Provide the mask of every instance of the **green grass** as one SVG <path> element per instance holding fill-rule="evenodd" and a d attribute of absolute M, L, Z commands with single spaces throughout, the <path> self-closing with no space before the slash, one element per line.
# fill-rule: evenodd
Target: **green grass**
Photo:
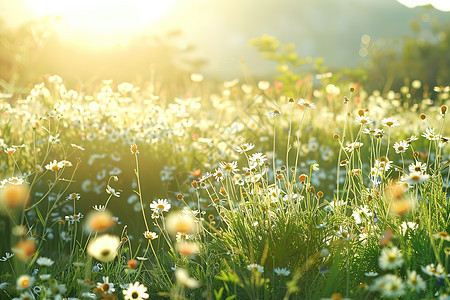
<path fill-rule="evenodd" d="M 277 88 L 259 89 L 255 83 L 252 92 L 244 92 L 239 83 L 216 87 L 205 84 L 198 98 L 166 99 L 145 89 L 125 89 L 108 84 L 98 87 L 96 94 L 67 90 L 62 81 L 53 77 L 19 100 L 3 99 L 0 106 L 1 178 L 5 179 L 1 187 L 0 254 L 15 253 L 13 257 L 0 262 L 1 297 L 25 299 L 28 292 L 37 299 L 60 297 L 123 299 L 125 291 L 136 282 L 145 286 L 150 299 L 312 299 L 348 297 L 354 299 L 372 299 L 400 295 L 407 300 L 442 296 L 450 290 L 447 275 L 449 249 L 448 165 L 449 151 L 442 139 L 429 140 L 420 135 L 430 126 L 443 137 L 449 134 L 441 108 L 447 99 L 442 95 L 431 105 L 426 99 L 416 104 L 388 98 L 376 92 L 369 94 L 360 86 L 356 91 L 344 82 L 338 87 L 304 82 L 293 101 Z M 102 205 L 115 216 L 113 225 L 99 231 L 92 230 L 89 213 L 94 205 Z M 423 182 L 408 185 L 409 164 L 417 161 L 427 164 Z M 115 235 L 120 242 L 116 248 L 105 243 L 90 252 L 93 241 L 105 234 Z M 402 259 L 401 263 L 383 269 L 383 253 L 398 248 L 401 252 L 391 260 Z M 405 142 L 408 148 L 405 153 L 395 153 L 394 143 L 409 138 L 413 133 L 419 140 Z M 35 248 L 21 256 L 16 243 L 30 240 Z M 382 126 L 382 119 L 392 116 L 400 123 L 399 127 Z M 20 275 L 27 275 L 32 284 L 22 289 L 17 286 Z M 367 127 L 385 129 L 384 135 L 375 136 L 364 133 Z M 149 208 L 158 199 L 167 199 L 172 207 Z M 102 288 L 105 276 L 116 291 L 110 295 Z M 299 98 L 306 98 L 316 105 L 316 109 L 297 104 Z M 367 116 L 375 123 L 359 124 L 354 121 L 357 116 Z M 416 286 L 408 284 L 411 271 L 417 271 Z M 379 163 L 392 160 L 390 170 L 380 170 Z M 152 240 L 144 238 L 144 231 L 153 232 L 159 236 Z M 47 257 L 55 262 L 45 267 L 38 258 Z M 234 149 L 244 144 L 251 149 L 240 154 Z M 71 162 L 71 166 L 52 165 L 53 160 Z M 349 151 L 348 143 L 361 142 L 361 147 Z M 278 276 L 279 268 L 289 269 L 288 276 Z M 11 177 L 23 178 L 26 182 L 18 184 Z M 437 271 L 423 271 L 432 263 Z M 262 153 L 263 159 L 255 161 L 255 153 Z M 427 115 L 426 121 L 419 118 L 420 112 Z M 79 201 L 69 196 L 79 192 Z M 17 186 L 27 187 L 25 191 L 15 190 Z M 145 295 L 143 286 L 138 294 Z"/>

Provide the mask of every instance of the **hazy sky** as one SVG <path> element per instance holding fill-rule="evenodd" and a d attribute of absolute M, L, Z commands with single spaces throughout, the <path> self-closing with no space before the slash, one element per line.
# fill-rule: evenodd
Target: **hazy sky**
<path fill-rule="evenodd" d="M 256 50 L 247 45 L 249 40 L 266 34 L 274 36 L 285 43 L 294 43 L 300 56 L 324 57 L 326 65 L 336 67 L 355 66 L 361 59 L 359 54 L 362 35 L 369 35 L 373 41 L 382 37 L 396 38 L 411 34 L 409 27 L 410 23 L 424 12 L 423 8 L 408 8 L 395 0 L 278 0 L 208 0 L 132 1 L 137 6 L 118 4 L 118 0 L 100 1 L 77 0 L 79 1 L 61 0 L 55 2 L 59 5 L 50 6 L 52 0 L 1 0 L 0 5 L 0 15 L 8 24 L 17 25 L 37 16 L 36 12 L 43 14 L 53 12 L 60 14 L 65 36 L 69 41 L 76 36 L 94 34 L 105 36 L 121 33 L 122 38 L 131 34 L 133 28 L 152 33 L 163 32 L 170 29 L 179 28 L 183 31 L 183 40 L 196 46 L 196 56 L 208 59 L 209 63 L 203 72 L 223 77 L 231 77 L 240 75 L 239 61 L 243 59 L 254 74 L 270 73 L 273 66 L 264 62 L 257 54 Z M 433 11 L 433 15 L 438 17 L 442 22 L 450 19 L 450 12 Z M 93 41 L 102 39 L 93 37 Z M 100 4 L 93 8 L 93 3 Z"/>

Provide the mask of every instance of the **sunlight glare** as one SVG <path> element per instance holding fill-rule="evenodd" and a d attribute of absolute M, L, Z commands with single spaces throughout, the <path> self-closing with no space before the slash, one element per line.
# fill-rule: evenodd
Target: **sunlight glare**
<path fill-rule="evenodd" d="M 59 21 L 60 25 L 58 29 L 64 37 L 72 39 L 84 40 L 84 42 L 93 41 L 97 44 L 107 44 L 112 42 L 118 38 L 132 34 L 144 29 L 164 15 L 168 10 L 175 0 L 130 0 L 126 1 L 122 0 L 82 0 L 72 1 L 50 0 L 27 0 L 27 3 L 39 17 L 50 16 L 57 17 Z"/>

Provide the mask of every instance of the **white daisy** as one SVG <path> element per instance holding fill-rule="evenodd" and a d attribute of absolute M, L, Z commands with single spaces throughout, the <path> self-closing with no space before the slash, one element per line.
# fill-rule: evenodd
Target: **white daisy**
<path fill-rule="evenodd" d="M 408 183 L 410 185 L 414 185 L 420 183 L 426 182 L 428 180 L 429 176 L 428 174 L 423 174 L 420 172 L 413 172 L 401 178 L 401 181 Z"/>
<path fill-rule="evenodd" d="M 263 267 L 259 265 L 254 263 L 255 264 L 251 264 L 247 266 L 247 269 L 253 272 L 257 272 L 262 273 L 264 272 L 264 267 Z"/>
<path fill-rule="evenodd" d="M 316 108 L 316 105 L 313 103 L 304 99 L 299 99 L 298 102 L 299 105 L 309 108 Z"/>
<path fill-rule="evenodd" d="M 348 143 L 347 147 L 343 148 L 348 152 L 352 152 L 355 149 L 357 149 L 363 146 L 363 143 L 358 142 L 354 142 L 349 144 Z"/>
<path fill-rule="evenodd" d="M 249 161 L 251 162 L 255 162 L 257 165 L 262 166 L 265 162 L 267 160 L 267 156 L 261 153 L 254 153 L 249 157 Z"/>
<path fill-rule="evenodd" d="M 52 171 L 56 171 L 60 169 L 61 168 L 56 160 L 53 160 L 53 162 L 51 162 L 45 166 L 46 169 Z"/>
<path fill-rule="evenodd" d="M 146 232 L 143 233 L 143 234 L 146 239 L 153 240 L 159 237 L 158 236 L 155 232 L 146 231 Z"/>
<path fill-rule="evenodd" d="M 39 257 L 36 261 L 36 263 L 40 266 L 48 266 L 46 267 L 53 265 L 54 261 L 49 258 L 45 257 Z"/>
<path fill-rule="evenodd" d="M 274 117 L 279 117 L 281 116 L 281 112 L 279 110 L 275 109 L 275 110 L 269 112 L 269 117 L 276 118 Z"/>
<path fill-rule="evenodd" d="M 365 116 L 358 116 L 355 118 L 355 122 L 359 124 L 364 125 L 369 124 L 373 122 L 369 117 Z"/>
<path fill-rule="evenodd" d="M 373 215 L 369 208 L 365 205 L 361 207 L 357 207 L 353 212 L 352 215 L 355 220 L 356 223 L 358 224 L 362 223 L 363 220 L 368 220 Z"/>
<path fill-rule="evenodd" d="M 427 128 L 425 132 L 422 135 L 422 136 L 431 141 L 432 140 L 438 140 L 440 139 L 440 135 L 435 133 L 434 129 L 432 128 Z"/>
<path fill-rule="evenodd" d="M 401 254 L 398 248 L 394 246 L 391 248 L 383 248 L 383 249 L 380 256 L 379 257 L 379 265 L 382 270 L 393 269 L 400 267 L 403 263 L 403 259 Z"/>
<path fill-rule="evenodd" d="M 373 166 L 383 172 L 387 172 L 391 167 L 391 165 L 393 162 L 394 161 L 389 161 L 387 158 L 383 157 L 379 160 L 376 160 L 375 162 L 375 166 Z"/>
<path fill-rule="evenodd" d="M 66 198 L 66 200 L 70 201 L 73 200 L 79 200 L 81 196 L 80 195 L 79 193 L 73 193 L 69 194 Z"/>
<path fill-rule="evenodd" d="M 406 151 L 409 147 L 409 143 L 408 143 L 405 141 L 399 141 L 401 142 L 396 142 L 393 147 L 394 148 L 396 153 L 398 154 L 401 153 L 405 153 Z"/>
<path fill-rule="evenodd" d="M 5 150 L 4 149 L 5 153 L 6 153 L 10 155 L 14 154 L 16 150 L 15 148 L 10 147 L 8 148 Z"/>
<path fill-rule="evenodd" d="M 69 216 L 65 216 L 65 220 L 70 224 L 74 224 L 73 223 L 77 222 L 79 223 L 84 216 L 80 213 L 76 214 L 70 215 Z"/>
<path fill-rule="evenodd" d="M 2 257 L 1 256 L 0 261 L 4 262 L 8 260 L 14 256 L 15 255 L 8 252 L 6 252 L 4 257 Z"/>
<path fill-rule="evenodd" d="M 407 143 L 410 143 L 419 139 L 414 135 L 410 135 L 412 136 L 410 137 L 405 140 Z"/>
<path fill-rule="evenodd" d="M 221 168 L 217 168 L 215 171 L 214 175 L 213 173 L 214 178 L 218 181 L 223 181 L 225 177 L 225 175 L 222 169 Z"/>
<path fill-rule="evenodd" d="M 419 172 L 423 174 L 426 173 L 427 166 L 426 163 L 422 163 L 418 161 L 414 162 L 416 163 L 411 163 L 408 168 L 411 173 L 415 172 Z"/>
<path fill-rule="evenodd" d="M 20 294 L 19 298 L 13 298 L 13 300 L 34 300 L 35 298 L 30 292 L 26 291 L 24 291 L 24 292 Z"/>
<path fill-rule="evenodd" d="M 238 162 L 234 161 L 230 163 L 224 162 L 220 162 L 219 165 L 220 168 L 226 176 L 230 175 L 230 173 L 235 172 L 240 170 L 237 167 L 237 163 Z"/>
<path fill-rule="evenodd" d="M 373 284 L 372 289 L 380 292 L 382 297 L 393 298 L 397 298 L 405 294 L 405 285 L 401 278 L 395 275 L 391 274 L 388 274 L 376 279 Z"/>
<path fill-rule="evenodd" d="M 84 148 L 80 146 L 75 144 L 71 144 L 72 148 L 76 150 L 86 150 Z"/>
<path fill-rule="evenodd" d="M 251 143 L 246 143 L 244 144 L 243 144 L 239 146 L 235 147 L 235 151 L 236 151 L 241 154 L 250 150 L 254 148 L 255 146 Z"/>
<path fill-rule="evenodd" d="M 119 190 L 117 190 L 113 188 L 109 185 L 107 185 L 106 188 L 106 193 L 111 195 L 115 195 L 114 196 L 119 198 L 120 196 L 121 191 Z"/>
<path fill-rule="evenodd" d="M 59 168 L 68 167 L 73 166 L 71 162 L 66 160 L 63 160 L 59 162 L 58 163 Z"/>
<path fill-rule="evenodd" d="M 114 284 L 110 282 L 109 281 L 109 277 L 107 277 L 103 276 L 102 279 L 103 279 L 103 283 L 99 282 L 97 284 L 97 288 L 103 292 L 103 293 L 107 294 L 111 294 L 115 292 Z"/>
<path fill-rule="evenodd" d="M 289 276 L 291 272 L 289 272 L 291 271 L 285 268 L 280 268 L 278 267 L 274 269 L 274 272 L 279 276 Z"/>
<path fill-rule="evenodd" d="M 136 282 L 133 284 L 130 283 L 127 289 L 122 291 L 125 297 L 125 300 L 139 300 L 148 299 L 149 297 L 148 293 L 147 292 L 147 287 L 146 287 L 138 282 Z"/>
<path fill-rule="evenodd" d="M 422 271 L 428 275 L 430 276 L 434 276 L 441 279 L 445 278 L 445 274 L 443 266 L 440 264 L 439 263 L 437 267 L 433 264 L 432 264 L 425 266 L 426 267 L 421 266 Z"/>
<path fill-rule="evenodd" d="M 413 289 L 417 292 L 418 292 L 422 291 L 426 289 L 426 284 L 425 282 L 420 275 L 418 275 L 416 271 L 409 271 L 408 269 L 407 273 L 408 273 L 406 284 L 407 282 L 408 287 L 412 288 Z"/>
<path fill-rule="evenodd" d="M 18 290 L 23 290 L 28 288 L 32 286 L 35 280 L 34 281 L 34 277 L 31 277 L 27 275 L 22 275 L 20 276 L 19 276 L 16 282 L 16 286 Z"/>
<path fill-rule="evenodd" d="M 387 118 L 385 118 L 381 121 L 381 125 L 387 127 L 396 127 L 400 125 L 400 123 L 395 119 L 391 117 Z"/>
<path fill-rule="evenodd" d="M 167 199 L 158 199 L 157 201 L 153 201 L 150 205 L 150 208 L 156 213 L 169 212 L 171 205 L 168 201 Z"/>
<path fill-rule="evenodd" d="M 97 211 L 105 211 L 105 206 L 103 205 L 95 205 L 91 207 L 93 208 L 93 209 Z"/>
<path fill-rule="evenodd" d="M 88 254 L 98 260 L 104 262 L 112 261 L 116 257 L 118 253 L 118 248 L 120 245 L 120 241 L 119 237 L 113 235 L 105 234 L 98 237 L 91 241 L 88 246 L 87 249 Z"/>

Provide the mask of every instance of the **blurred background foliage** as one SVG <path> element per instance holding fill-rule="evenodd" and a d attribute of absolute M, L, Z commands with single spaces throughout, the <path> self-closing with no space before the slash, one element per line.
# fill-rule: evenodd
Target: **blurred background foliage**
<path fill-rule="evenodd" d="M 92 47 L 74 47 L 64 41 L 51 30 L 57 19 L 45 18 L 39 21 L 29 22 L 17 28 L 10 28 L 4 21 L 0 21 L 0 82 L 2 89 L 8 92 L 24 92 L 34 84 L 42 80 L 43 75 L 57 74 L 63 77 L 69 85 L 83 89 L 102 79 L 113 79 L 117 82 L 128 81 L 136 83 L 151 82 L 156 80 L 166 87 L 176 91 L 186 83 L 182 79 L 187 73 L 199 71 L 208 63 L 206 59 L 193 55 L 194 46 L 186 43 L 181 30 L 174 30 L 156 35 L 136 35 L 127 42 L 108 50 Z M 267 35 L 252 40 L 248 43 L 259 52 L 262 59 L 276 62 L 276 70 L 272 79 L 283 83 L 284 92 L 296 97 L 296 86 L 308 72 L 318 74 L 316 79 L 332 76 L 330 83 L 345 80 L 363 84 L 368 91 L 378 90 L 386 92 L 391 89 L 398 89 L 416 79 L 422 81 L 422 88 L 426 95 L 436 85 L 447 85 L 450 77 L 450 23 L 441 23 L 430 14 L 424 14 L 412 22 L 410 34 L 399 39 L 387 38 L 373 40 L 368 36 L 362 36 L 360 54 L 362 59 L 357 67 L 340 69 L 327 67 L 327 62 L 321 57 L 302 57 L 296 49 L 294 44 L 283 44 L 276 37 Z M 247 75 L 244 68 L 243 78 Z"/>
<path fill-rule="evenodd" d="M 421 81 L 424 94 L 428 96 L 428 92 L 433 92 L 433 87 L 447 85 L 450 78 L 450 23 L 439 24 L 438 20 L 425 18 L 411 22 L 411 35 L 398 39 L 389 39 L 385 38 L 371 42 L 369 36 L 362 36 L 360 54 L 367 59 L 357 67 L 353 68 L 333 69 L 327 68 L 323 58 L 299 57 L 293 44 L 282 44 L 274 37 L 266 35 L 260 38 L 251 40 L 249 44 L 257 49 L 263 59 L 271 60 L 277 63 L 275 79 L 285 83 L 285 89 L 295 93 L 295 87 L 304 76 L 305 70 L 317 74 L 315 79 L 331 78 L 330 83 L 336 83 L 341 80 L 348 80 L 362 84 L 368 91 L 379 90 L 385 93 L 391 89 L 398 90 L 404 86 L 409 86 L 413 80 Z"/>

